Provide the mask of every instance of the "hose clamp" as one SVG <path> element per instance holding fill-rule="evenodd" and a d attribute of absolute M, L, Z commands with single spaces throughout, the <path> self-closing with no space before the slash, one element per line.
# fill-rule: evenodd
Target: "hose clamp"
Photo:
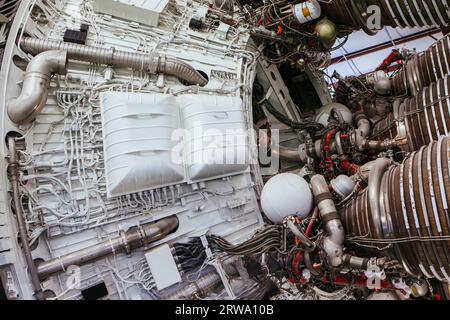
<path fill-rule="evenodd" d="M 148 239 L 148 238 L 146 234 L 145 229 L 140 225 L 138 225 L 137 230 L 139 237 L 144 248 L 144 250 L 147 250 L 149 246 Z"/>
<path fill-rule="evenodd" d="M 120 235 L 122 244 L 122 246 L 127 255 L 130 255 L 131 253 L 131 248 L 129 243 L 128 240 L 126 232 L 122 231 L 121 231 Z"/>

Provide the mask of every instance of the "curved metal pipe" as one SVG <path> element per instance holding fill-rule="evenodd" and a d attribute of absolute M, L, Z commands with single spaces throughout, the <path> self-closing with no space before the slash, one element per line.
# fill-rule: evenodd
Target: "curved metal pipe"
<path fill-rule="evenodd" d="M 44 279 L 50 275 L 57 273 L 72 265 L 82 265 L 99 259 L 113 253 L 125 252 L 129 254 L 132 250 L 162 239 L 170 233 L 177 229 L 178 225 L 178 219 L 175 215 L 153 223 L 149 223 L 144 225 L 135 227 L 127 231 L 112 239 L 109 239 L 92 246 L 83 249 L 42 263 L 38 265 L 37 269 L 40 279 Z"/>
<path fill-rule="evenodd" d="M 206 273 L 196 280 L 181 288 L 181 289 L 164 296 L 164 300 L 169 300 L 192 299 L 193 294 L 205 295 L 212 289 L 222 281 L 219 275 L 215 270 L 216 269 L 212 269 Z"/>
<path fill-rule="evenodd" d="M 286 147 L 278 145 L 274 148 L 272 147 L 271 151 L 271 155 L 274 156 L 278 156 L 278 158 L 286 161 L 295 162 L 302 162 L 302 160 L 300 156 L 300 153 L 298 148 L 296 148 Z"/>
<path fill-rule="evenodd" d="M 380 196 L 381 180 L 388 166 L 392 163 L 390 159 L 384 158 L 378 158 L 371 169 L 369 174 L 368 193 L 368 197 L 370 206 L 371 218 L 375 227 L 375 231 L 374 235 L 378 238 L 383 238 L 383 228 L 381 224 L 382 219 L 381 218 L 382 213 L 381 212 Z"/>
<path fill-rule="evenodd" d="M 371 132 L 371 126 L 370 122 L 367 117 L 364 113 L 359 113 L 355 115 L 355 120 L 357 127 L 355 130 L 355 143 L 359 150 L 363 150 L 365 145 L 365 142 L 369 136 Z"/>
<path fill-rule="evenodd" d="M 47 100 L 47 88 L 52 74 L 56 73 L 62 75 L 66 74 L 67 58 L 67 53 L 62 50 L 49 50 L 41 53 L 35 56 L 29 63 L 26 70 L 20 95 L 16 98 L 9 101 L 7 105 L 7 110 L 9 118 L 16 124 L 20 124 L 33 121 L 45 105 Z"/>
<path fill-rule="evenodd" d="M 27 52 L 36 54 L 44 51 L 57 49 L 67 51 L 68 58 L 76 60 L 116 66 L 119 67 L 125 67 L 145 71 L 151 73 L 163 73 L 175 76 L 191 84 L 198 84 L 201 86 L 207 85 L 207 80 L 196 70 L 191 66 L 186 63 L 174 58 L 152 54 L 147 54 L 117 50 L 114 48 L 104 48 L 64 42 L 53 40 L 24 37 L 20 42 L 20 47 Z"/>
<path fill-rule="evenodd" d="M 314 175 L 311 179 L 311 185 L 312 189 L 323 224 L 324 223 L 327 234 L 324 240 L 324 248 L 331 266 L 336 267 L 342 264 L 343 260 L 342 258 L 343 254 L 343 245 L 345 236 L 345 232 L 335 206 L 325 178 L 321 175 Z"/>

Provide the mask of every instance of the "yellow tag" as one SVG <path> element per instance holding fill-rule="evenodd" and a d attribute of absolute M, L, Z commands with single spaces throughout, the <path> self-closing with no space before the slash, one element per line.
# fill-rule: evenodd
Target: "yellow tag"
<path fill-rule="evenodd" d="M 311 13 L 308 7 L 305 7 L 302 9 L 304 17 L 307 17 L 311 16 Z"/>

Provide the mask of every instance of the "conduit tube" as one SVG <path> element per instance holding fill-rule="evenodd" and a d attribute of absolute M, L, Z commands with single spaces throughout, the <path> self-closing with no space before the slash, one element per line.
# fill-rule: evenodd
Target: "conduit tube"
<path fill-rule="evenodd" d="M 20 42 L 20 46 L 25 52 L 36 54 L 49 50 L 66 50 L 69 59 L 116 66 L 119 67 L 126 67 L 151 73 L 162 73 L 175 76 L 191 84 L 198 84 L 201 86 L 207 85 L 207 80 L 197 71 L 191 66 L 186 63 L 174 58 L 162 55 L 137 53 L 118 50 L 114 48 L 104 48 L 64 42 L 53 40 L 24 37 Z"/>
<path fill-rule="evenodd" d="M 377 160 L 375 167 L 371 169 L 368 188 L 355 199 L 350 202 L 341 211 L 347 234 L 351 236 L 354 249 L 366 255 L 372 254 L 374 245 L 383 249 L 385 255 L 401 263 L 406 272 L 415 277 L 435 278 L 441 281 L 450 282 L 450 217 L 449 213 L 450 193 L 450 138 L 441 136 L 439 139 L 411 154 L 402 164 L 388 167 L 389 161 L 385 160 Z"/>
<path fill-rule="evenodd" d="M 66 74 L 67 70 L 67 53 L 63 50 L 49 50 L 41 53 L 35 56 L 29 63 L 26 69 L 21 92 L 18 97 L 9 101 L 7 105 L 7 110 L 9 118 L 16 124 L 20 124 L 33 121 L 45 105 L 47 100 L 48 89 L 47 89 L 51 76 L 56 73 L 62 75 Z"/>
<path fill-rule="evenodd" d="M 35 296 L 40 300 L 44 299 L 44 297 L 39 278 L 37 269 L 34 263 L 29 242 L 27 229 L 20 201 L 19 182 L 18 161 L 17 157 L 15 137 L 8 137 L 8 145 L 10 154 L 8 162 L 9 160 L 10 179 L 13 191 L 13 203 L 17 221 L 22 247 L 25 257 L 29 274 L 31 278 L 31 282 Z"/>
<path fill-rule="evenodd" d="M 203 275 L 195 281 L 168 295 L 163 297 L 166 300 L 177 300 L 192 299 L 193 294 L 205 295 L 213 289 L 217 284 L 221 283 L 221 279 L 218 273 L 213 269 Z"/>
<path fill-rule="evenodd" d="M 127 231 L 112 239 L 109 239 L 97 244 L 69 254 L 47 261 L 43 262 L 38 265 L 37 270 L 40 279 L 44 279 L 49 276 L 63 270 L 71 265 L 82 265 L 102 258 L 112 253 L 127 252 L 125 253 L 130 254 L 132 250 L 162 239 L 170 233 L 177 229 L 178 225 L 178 219 L 175 215 L 158 221 L 154 223 L 150 223 L 135 227 Z"/>
<path fill-rule="evenodd" d="M 345 237 L 345 232 L 341 220 L 334 203 L 333 198 L 329 190 L 328 185 L 325 179 L 322 175 L 314 175 L 311 179 L 311 186 L 320 215 L 322 222 L 325 226 L 325 230 L 327 234 L 322 245 L 327 256 L 328 263 L 333 267 L 338 267 L 343 265 L 364 270 L 366 270 L 370 260 L 371 259 L 358 257 L 343 253 L 343 248 Z"/>
<path fill-rule="evenodd" d="M 310 182 L 317 206 L 319 209 L 320 216 L 327 232 L 327 236 L 325 237 L 323 246 L 327 256 L 329 264 L 334 267 L 337 267 L 342 264 L 343 260 L 342 258 L 343 254 L 343 246 L 345 234 L 341 221 L 334 204 L 332 196 L 329 190 L 328 185 L 325 179 L 322 175 L 314 175 Z"/>
<path fill-rule="evenodd" d="M 273 146 L 271 150 L 271 156 L 273 157 L 277 157 L 282 160 L 293 162 L 302 162 L 298 148 L 284 147 L 285 146 L 276 145 L 278 146 Z"/>

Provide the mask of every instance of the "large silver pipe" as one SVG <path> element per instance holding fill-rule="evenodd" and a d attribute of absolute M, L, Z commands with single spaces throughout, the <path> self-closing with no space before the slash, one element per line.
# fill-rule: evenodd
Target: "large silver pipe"
<path fill-rule="evenodd" d="M 9 118 L 15 123 L 20 124 L 33 121 L 37 115 L 46 104 L 48 91 L 47 88 L 52 74 L 56 73 L 61 75 L 66 74 L 67 58 L 66 52 L 62 50 L 49 50 L 41 53 L 35 56 L 29 63 L 26 70 L 20 95 L 16 98 L 9 101 L 7 105 L 7 110 Z"/>
<path fill-rule="evenodd" d="M 311 186 L 319 212 L 327 234 L 323 243 L 323 249 L 327 257 L 328 263 L 333 267 L 338 267 L 342 265 L 365 270 L 369 262 L 369 259 L 350 255 L 348 254 L 344 254 L 343 249 L 345 238 L 345 233 L 343 225 L 334 203 L 332 195 L 329 190 L 328 184 L 322 175 L 314 175 L 311 179 Z"/>
<path fill-rule="evenodd" d="M 198 295 L 203 296 L 210 292 L 217 284 L 221 283 L 221 279 L 219 275 L 215 270 L 216 269 L 212 269 L 203 275 L 197 280 L 188 284 L 175 292 L 173 292 L 163 297 L 166 300 L 179 300 L 192 299 L 194 295 Z"/>
<path fill-rule="evenodd" d="M 31 278 L 31 282 L 35 296 L 38 300 L 44 299 L 43 293 L 38 274 L 37 269 L 34 263 L 29 242 L 27 229 L 20 201 L 19 182 L 18 162 L 16 148 L 16 142 L 14 137 L 8 137 L 8 145 L 10 154 L 9 161 L 10 179 L 13 191 L 13 203 L 17 221 L 22 247 L 30 276 Z"/>
<path fill-rule="evenodd" d="M 124 252 L 129 253 L 134 249 L 159 240 L 163 238 L 173 231 L 177 229 L 178 225 L 178 219 L 175 215 L 154 223 L 150 223 L 133 228 L 112 239 L 109 239 L 92 246 L 83 249 L 48 261 L 43 262 L 38 265 L 37 270 L 40 279 L 44 279 L 49 276 L 65 269 L 71 265 L 82 265 L 102 258 L 112 253 Z"/>
<path fill-rule="evenodd" d="M 276 156 L 277 157 L 282 160 L 293 162 L 302 162 L 302 160 L 300 156 L 300 153 L 298 148 L 294 148 L 277 145 L 278 146 L 272 146 L 271 153 L 272 157 Z"/>
<path fill-rule="evenodd" d="M 380 221 L 384 221 L 381 210 L 382 204 L 382 198 L 380 194 L 381 182 L 382 177 L 386 171 L 389 166 L 392 162 L 389 158 L 378 158 L 375 162 L 374 166 L 371 169 L 369 175 L 369 181 L 367 190 L 368 194 L 371 215 L 370 216 L 373 221 L 374 231 L 374 236 L 378 238 L 383 238 L 383 228 Z"/>
<path fill-rule="evenodd" d="M 68 58 L 75 60 L 130 68 L 145 71 L 151 73 L 162 73 L 175 76 L 191 84 L 198 84 L 202 86 L 207 85 L 207 80 L 196 70 L 190 65 L 175 58 L 153 54 L 147 54 L 117 50 L 114 47 L 110 48 L 104 48 L 65 42 L 54 40 L 42 39 L 25 37 L 20 40 L 20 45 L 23 50 L 27 52 L 36 54 L 48 50 L 63 50 L 67 51 Z"/>
<path fill-rule="evenodd" d="M 311 179 L 311 186 L 321 218 L 328 236 L 325 237 L 323 246 L 327 255 L 328 261 L 331 266 L 336 267 L 343 263 L 343 246 L 345 235 L 344 229 L 337 211 L 331 194 L 329 190 L 328 185 L 325 179 L 322 175 L 314 175 Z"/>
<path fill-rule="evenodd" d="M 367 117 L 364 113 L 361 112 L 356 114 L 354 118 L 356 123 L 357 127 L 354 132 L 354 138 L 357 148 L 362 151 L 371 132 L 371 126 L 370 122 Z"/>

